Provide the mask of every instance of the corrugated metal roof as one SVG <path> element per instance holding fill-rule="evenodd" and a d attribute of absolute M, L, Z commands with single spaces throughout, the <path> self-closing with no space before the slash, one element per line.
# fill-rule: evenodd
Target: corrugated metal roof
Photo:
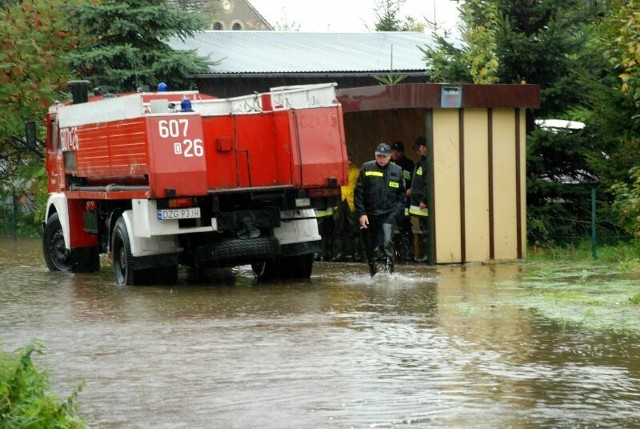
<path fill-rule="evenodd" d="M 416 72 L 425 70 L 424 55 L 419 48 L 433 45 L 433 38 L 427 34 L 411 32 L 323 33 L 267 31 L 207 31 L 198 33 L 194 37 L 183 42 L 178 39 L 172 39 L 170 44 L 173 49 L 195 49 L 201 57 L 209 55 L 211 59 L 220 63 L 210 68 L 211 73 L 218 74 L 241 73 L 277 73 L 358 72 L 387 72 L 391 69 L 393 56 L 393 70 L 399 72 Z"/>

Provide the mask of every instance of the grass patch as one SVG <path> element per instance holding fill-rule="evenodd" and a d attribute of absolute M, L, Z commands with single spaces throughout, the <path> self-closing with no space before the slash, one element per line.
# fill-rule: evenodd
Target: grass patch
<path fill-rule="evenodd" d="M 640 303 L 640 292 L 637 286 L 640 280 L 640 250 L 635 243 L 627 243 L 616 246 L 605 246 L 598 248 L 597 259 L 592 257 L 590 243 L 576 246 L 537 248 L 531 249 L 527 258 L 526 271 L 522 280 L 516 285 L 527 292 L 517 299 L 517 304 L 545 317 L 559 322 L 562 326 L 577 325 L 588 329 L 640 334 L 640 312 L 637 307 Z"/>
<path fill-rule="evenodd" d="M 640 293 L 636 293 L 630 297 L 629 300 L 633 305 L 640 305 Z"/>
<path fill-rule="evenodd" d="M 553 261 L 589 263 L 609 263 L 624 264 L 628 266 L 636 272 L 640 272 L 640 243 L 630 242 L 626 242 L 613 246 L 609 245 L 605 246 L 598 246 L 596 250 L 596 257 L 594 260 L 590 242 L 586 241 L 575 245 L 571 244 L 560 246 L 556 245 L 544 246 L 533 246 L 528 249 L 527 262 L 548 262 Z"/>
<path fill-rule="evenodd" d="M 0 429 L 40 428 L 45 429 L 65 429 L 86 428 L 87 426 L 79 415 L 76 403 L 76 398 L 80 391 L 80 386 L 65 401 L 51 393 L 49 378 L 47 372 L 37 368 L 33 361 L 33 355 L 43 355 L 43 347 L 39 344 L 31 344 L 12 353 L 0 351 Z"/>

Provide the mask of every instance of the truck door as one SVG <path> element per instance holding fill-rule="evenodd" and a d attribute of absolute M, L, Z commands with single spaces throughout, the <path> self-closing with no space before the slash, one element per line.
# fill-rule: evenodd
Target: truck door
<path fill-rule="evenodd" d="M 58 192 L 64 190 L 65 186 L 64 169 L 63 155 L 60 145 L 59 130 L 57 118 L 50 114 L 47 118 L 46 154 L 46 166 L 48 177 L 47 187 L 49 192 Z"/>

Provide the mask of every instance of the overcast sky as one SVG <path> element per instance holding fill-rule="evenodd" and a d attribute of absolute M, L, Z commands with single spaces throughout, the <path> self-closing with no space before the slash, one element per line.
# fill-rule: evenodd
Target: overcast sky
<path fill-rule="evenodd" d="M 372 31 L 376 20 L 375 7 L 378 2 L 374 0 L 324 0 L 320 1 L 306 0 L 250 0 L 253 6 L 274 26 L 279 23 L 298 24 L 300 31 L 319 31 L 342 32 Z M 423 22 L 425 18 L 431 21 L 436 20 L 438 26 L 455 32 L 455 28 L 457 24 L 457 12 L 458 2 L 450 0 L 406 0 L 399 15 L 400 19 L 409 16 Z"/>

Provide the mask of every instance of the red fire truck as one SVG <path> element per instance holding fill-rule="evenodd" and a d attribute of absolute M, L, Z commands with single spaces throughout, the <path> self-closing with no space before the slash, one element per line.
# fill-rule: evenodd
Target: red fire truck
<path fill-rule="evenodd" d="M 94 272 L 100 269 L 100 254 L 106 254 L 112 263 L 116 281 L 122 285 L 156 282 L 176 282 L 179 265 L 200 269 L 250 264 L 258 279 L 311 277 L 314 253 L 320 250 L 320 240 L 313 206 L 326 206 L 327 199 L 339 198 L 340 186 L 346 182 L 347 159 L 341 106 L 336 100 L 334 83 L 273 88 L 270 92 L 220 100 L 194 91 L 139 92 L 125 95 L 87 97 L 87 81 L 70 82 L 74 99 L 72 103 L 51 106 L 47 116 L 46 161 L 49 196 L 43 224 L 43 252 L 48 268 L 53 271 Z"/>

